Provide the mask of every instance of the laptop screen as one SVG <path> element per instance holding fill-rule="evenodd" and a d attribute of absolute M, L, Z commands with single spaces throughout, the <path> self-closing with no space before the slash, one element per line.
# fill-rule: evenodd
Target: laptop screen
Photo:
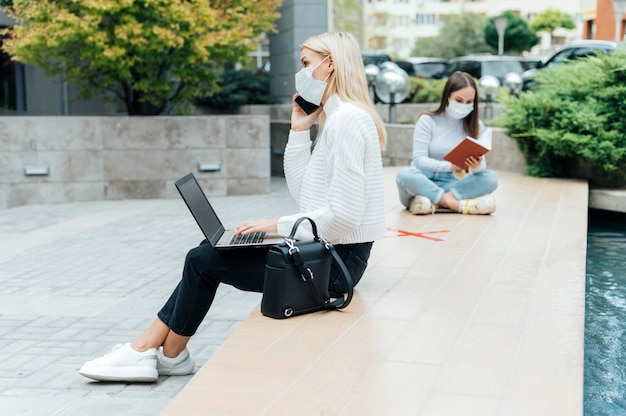
<path fill-rule="evenodd" d="M 205 236 L 211 243 L 214 246 L 223 234 L 224 228 L 215 212 L 211 206 L 193 174 L 190 173 L 175 182 L 177 188 L 188 207 Z"/>

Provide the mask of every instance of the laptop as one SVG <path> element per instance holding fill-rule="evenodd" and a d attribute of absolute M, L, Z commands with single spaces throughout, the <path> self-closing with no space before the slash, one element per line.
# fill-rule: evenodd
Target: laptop
<path fill-rule="evenodd" d="M 266 247 L 283 242 L 285 239 L 277 234 L 261 233 L 255 233 L 237 236 L 235 230 L 223 228 L 222 223 L 209 202 L 193 173 L 190 173 L 175 181 L 175 185 L 201 230 L 212 247 L 216 249 L 229 249 L 245 247 Z"/>

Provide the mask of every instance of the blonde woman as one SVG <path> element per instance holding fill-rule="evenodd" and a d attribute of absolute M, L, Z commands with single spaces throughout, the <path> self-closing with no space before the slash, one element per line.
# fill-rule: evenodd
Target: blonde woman
<path fill-rule="evenodd" d="M 384 196 L 381 152 L 386 140 L 384 126 L 370 102 L 363 64 L 358 44 L 351 34 L 338 32 L 331 32 L 311 37 L 302 44 L 300 58 L 301 70 L 296 76 L 296 93 L 293 97 L 290 134 L 284 157 L 285 175 L 290 192 L 299 205 L 299 212 L 277 218 L 242 222 L 237 233 L 244 234 L 260 231 L 288 235 L 295 221 L 302 216 L 310 217 L 316 222 L 320 235 L 335 245 L 336 250 L 345 263 L 356 285 L 364 273 L 373 243 L 384 235 Z M 103 357 L 85 363 L 79 371 L 83 376 L 97 380 L 132 382 L 154 382 L 159 375 L 185 375 L 194 372 L 195 363 L 186 346 L 209 310 L 219 285 L 225 283 L 246 291 L 262 292 L 267 249 L 240 249 L 232 251 L 216 251 L 209 244 L 203 243 L 189 251 L 186 257 L 181 280 L 151 325 L 131 343 L 119 345 Z M 335 295 L 345 294 L 346 287 L 340 271 L 333 266 L 329 291 Z M 311 152 L 310 128 L 317 121 L 319 133 Z M 300 226 L 298 239 L 311 238 L 310 230 Z M 296 102 L 296 97 L 303 107 L 309 108 L 310 115 Z"/>

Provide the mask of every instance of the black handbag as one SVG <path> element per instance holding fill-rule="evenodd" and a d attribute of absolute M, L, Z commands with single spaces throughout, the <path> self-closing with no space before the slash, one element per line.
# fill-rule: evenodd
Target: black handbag
<path fill-rule="evenodd" d="M 349 305 L 353 295 L 353 285 L 351 277 L 344 263 L 333 246 L 318 235 L 316 225 L 312 219 L 307 217 L 302 217 L 296 221 L 289 236 L 281 243 L 271 247 L 266 258 L 265 276 L 261 306 L 261 313 L 272 318 L 280 319 L 323 310 L 342 309 Z M 335 299 L 331 299 L 328 289 L 329 285 L 331 266 L 333 260 L 338 264 L 346 281 L 348 292 Z M 314 237 L 312 241 L 298 241 L 294 240 L 297 228 L 304 220 L 308 220 L 311 224 Z"/>

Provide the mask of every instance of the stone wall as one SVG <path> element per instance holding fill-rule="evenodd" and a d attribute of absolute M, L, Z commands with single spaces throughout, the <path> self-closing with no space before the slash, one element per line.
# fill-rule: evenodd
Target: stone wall
<path fill-rule="evenodd" d="M 268 115 L 232 115 L 228 116 L 150 117 L 40 117 L 6 116 L 0 117 L 0 209 L 27 204 L 133 198 L 163 198 L 176 197 L 177 193 L 172 181 L 193 170 L 208 195 L 228 195 L 266 193 L 270 191 L 270 124 Z M 220 167 L 217 171 L 200 172 L 197 166 L 202 163 L 209 164 L 211 168 Z M 26 170 L 36 173 L 48 170 L 48 175 L 28 176 Z"/>
<path fill-rule="evenodd" d="M 290 125 L 290 106 L 252 106 L 242 108 L 238 115 L 221 115 L 141 117 L 114 116 L 92 117 L 46 117 L 0 116 L 0 209 L 27 204 L 101 200 L 178 197 L 172 181 L 193 170 L 207 194 L 220 196 L 244 194 L 267 193 L 270 189 L 270 176 L 283 176 L 282 160 Z M 504 134 L 501 129 L 494 128 L 493 149 L 487 156 L 488 166 L 493 169 L 524 173 L 525 163 L 515 141 Z M 386 124 L 389 137 L 387 150 L 382 154 L 385 166 L 409 165 L 411 158 L 414 123 L 406 124 Z M 416 106 L 399 106 L 398 117 L 405 121 L 423 109 Z M 219 167 L 216 171 L 199 172 L 199 163 Z M 26 175 L 25 171 L 48 171 L 48 175 Z"/>
<path fill-rule="evenodd" d="M 524 156 L 520 151 L 515 140 L 506 135 L 501 128 L 493 128 L 492 149 L 487 155 L 487 164 L 490 169 L 521 173 L 525 173 L 526 167 Z M 387 148 L 383 153 L 383 166 L 404 166 L 410 164 L 412 157 L 412 152 L 414 124 L 386 124 L 388 136 Z M 282 158 L 286 143 L 290 125 L 289 121 L 272 120 L 271 155 L 272 176 L 283 176 Z"/>
<path fill-rule="evenodd" d="M 520 151 L 515 140 L 506 135 L 501 128 L 493 128 L 492 149 L 486 156 L 488 169 L 499 170 L 521 173 L 525 173 L 526 167 L 525 161 L 523 155 Z M 386 151 L 383 154 L 383 162 L 385 166 L 402 166 L 411 163 L 414 125 L 391 124 L 386 127 L 388 135 L 388 142 Z"/>

